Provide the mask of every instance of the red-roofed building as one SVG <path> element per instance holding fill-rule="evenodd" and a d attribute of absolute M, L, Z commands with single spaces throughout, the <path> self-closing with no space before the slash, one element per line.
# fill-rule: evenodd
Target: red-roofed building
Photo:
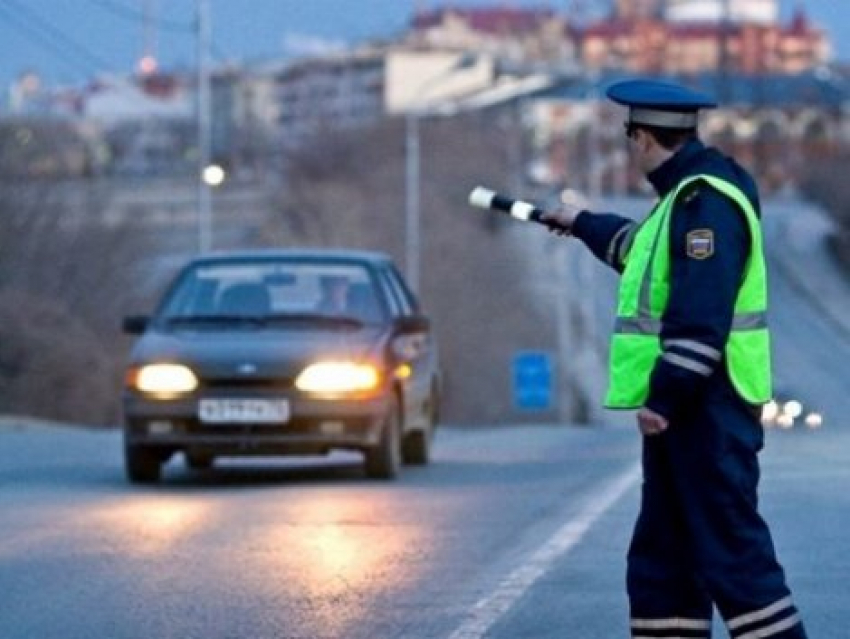
<path fill-rule="evenodd" d="M 785 25 L 775 22 L 737 20 L 733 21 L 701 20 L 666 20 L 661 16 L 645 14 L 627 20 L 617 12 L 610 18 L 590 26 L 583 32 L 581 61 L 591 69 L 622 69 L 637 73 L 656 74 L 688 74 L 721 69 L 744 74 L 775 73 L 794 74 L 822 65 L 830 59 L 831 53 L 829 41 L 824 31 L 813 26 L 802 9 L 798 9 L 791 21 Z"/>
<path fill-rule="evenodd" d="M 831 58 L 831 47 L 825 31 L 812 25 L 801 7 L 786 25 L 779 22 L 776 0 L 729 0 L 728 6 L 721 0 L 618 0 L 613 2 L 611 15 L 600 21 L 580 28 L 570 21 L 570 14 L 558 12 L 550 7 L 520 8 L 504 4 L 487 7 L 444 7 L 418 12 L 412 22 L 407 44 L 424 49 L 480 51 L 501 59 L 531 63 L 540 62 L 572 65 L 578 62 L 591 69 L 620 69 L 638 73 L 687 74 L 723 69 L 740 73 L 798 73 L 824 64 Z"/>
<path fill-rule="evenodd" d="M 408 44 L 420 48 L 486 52 L 499 58 L 529 62 L 552 62 L 575 61 L 577 54 L 577 37 L 564 16 L 550 8 L 474 7 L 446 7 L 420 12 L 413 18 Z"/>

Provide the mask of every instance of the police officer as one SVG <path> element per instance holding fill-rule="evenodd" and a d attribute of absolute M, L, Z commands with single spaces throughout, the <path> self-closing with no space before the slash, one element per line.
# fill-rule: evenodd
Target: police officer
<path fill-rule="evenodd" d="M 641 224 L 616 214 L 592 213 L 567 204 L 543 217 L 584 242 L 594 255 L 622 273 L 606 403 L 610 408 L 637 409 L 637 423 L 643 437 L 643 481 L 641 507 L 628 553 L 627 578 L 632 638 L 710 638 L 713 604 L 719 610 L 732 639 L 798 639 L 806 636 L 776 556 L 768 527 L 757 511 L 758 453 L 764 443 L 759 408 L 772 396 L 767 321 L 766 279 L 757 188 L 749 174 L 732 159 L 703 144 L 697 137 L 698 111 L 716 106 L 712 99 L 682 86 L 651 80 L 631 80 L 611 85 L 607 97 L 629 108 L 624 128 L 631 155 L 660 197 L 656 205 Z"/>

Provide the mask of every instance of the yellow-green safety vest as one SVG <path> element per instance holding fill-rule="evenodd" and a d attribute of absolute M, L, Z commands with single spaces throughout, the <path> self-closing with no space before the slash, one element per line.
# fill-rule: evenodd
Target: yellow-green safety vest
<path fill-rule="evenodd" d="M 611 408 L 636 408 L 643 405 L 648 396 L 651 373 L 663 350 L 660 337 L 662 318 L 668 302 L 670 286 L 670 259 L 669 232 L 671 212 L 680 192 L 692 182 L 703 181 L 732 200 L 743 214 L 748 224 L 751 245 L 743 280 L 736 299 L 731 331 L 724 350 L 724 359 L 732 384 L 743 399 L 752 404 L 762 404 L 770 399 L 772 392 L 770 353 L 770 338 L 766 322 L 767 299 L 766 270 L 761 229 L 757 215 L 750 201 L 738 187 L 727 181 L 711 175 L 698 175 L 682 181 L 674 190 L 661 200 L 638 229 L 624 259 L 625 267 L 620 281 L 617 318 L 610 349 L 609 384 L 605 405 Z"/>

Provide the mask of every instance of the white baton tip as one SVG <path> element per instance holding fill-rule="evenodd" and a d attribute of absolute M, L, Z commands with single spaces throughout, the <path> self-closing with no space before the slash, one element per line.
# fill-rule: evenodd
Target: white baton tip
<path fill-rule="evenodd" d="M 490 208 L 492 200 L 496 193 L 494 191 L 481 186 L 479 186 L 470 191 L 469 200 L 470 205 L 480 208 Z"/>
<path fill-rule="evenodd" d="M 518 201 L 513 204 L 510 211 L 510 215 L 518 219 L 525 221 L 529 221 L 535 209 L 534 205 L 522 201 Z"/>

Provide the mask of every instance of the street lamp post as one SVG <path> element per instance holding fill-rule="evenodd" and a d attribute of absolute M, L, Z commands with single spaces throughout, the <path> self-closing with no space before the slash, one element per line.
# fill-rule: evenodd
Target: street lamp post
<path fill-rule="evenodd" d="M 198 230 L 199 252 L 204 253 L 210 250 L 212 245 L 212 217 L 211 186 L 205 176 L 205 172 L 210 164 L 210 86 L 209 63 L 210 35 L 209 0 L 197 0 L 197 48 L 198 80 L 197 115 L 198 131 L 198 158 L 197 173 L 198 207 Z"/>
<path fill-rule="evenodd" d="M 406 116 L 406 161 L 405 182 L 406 196 L 405 219 L 405 264 L 408 283 L 414 292 L 419 292 L 421 246 L 420 245 L 420 226 L 421 222 L 420 205 L 420 160 L 421 156 L 420 147 L 420 115 L 414 108 Z"/>
<path fill-rule="evenodd" d="M 411 107 L 407 111 L 405 120 L 405 268 L 407 281 L 412 290 L 418 294 L 420 286 L 421 242 L 421 190 L 420 178 L 421 172 L 420 119 L 432 112 L 418 106 L 417 102 L 432 88 L 458 71 L 472 67 L 476 64 L 477 58 L 470 54 L 464 54 L 455 60 L 447 69 L 423 82 L 415 92 Z"/>

